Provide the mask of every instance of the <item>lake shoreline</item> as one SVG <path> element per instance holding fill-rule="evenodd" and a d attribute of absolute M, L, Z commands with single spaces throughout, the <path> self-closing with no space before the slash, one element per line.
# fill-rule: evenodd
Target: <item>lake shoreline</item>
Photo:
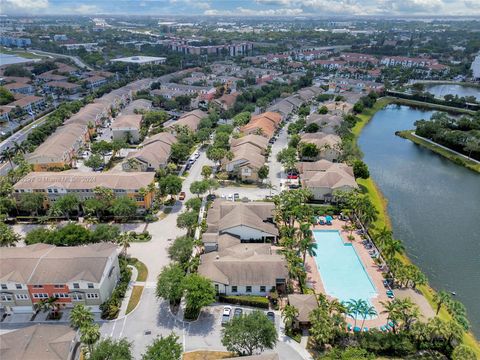
<path fill-rule="evenodd" d="M 420 146 L 428 149 L 438 154 L 460 166 L 462 166 L 475 172 L 480 173 L 480 164 L 470 160 L 465 157 L 459 155 L 452 151 L 452 150 L 445 147 L 441 147 L 436 144 L 431 143 L 420 137 L 414 135 L 414 130 L 404 130 L 396 133 L 396 135 L 400 137 L 410 141 Z"/>
<path fill-rule="evenodd" d="M 367 179 L 359 179 L 358 183 L 361 187 L 364 193 L 369 196 L 379 214 L 378 218 L 374 225 L 377 229 L 385 227 L 392 231 L 392 225 L 387 206 L 388 200 L 382 193 L 375 181 L 371 177 Z M 358 140 L 364 128 L 371 120 L 377 112 L 383 109 L 388 105 L 394 103 L 398 104 L 397 99 L 392 97 L 379 98 L 372 108 L 364 110 L 362 113 L 357 115 L 360 119 L 352 130 L 355 138 L 354 143 L 356 147 L 360 150 L 358 144 Z M 427 282 L 427 285 L 419 286 L 417 288 L 426 299 L 432 308 L 436 308 L 433 299 L 436 292 Z M 480 357 L 480 345 L 477 341 L 473 333 L 470 331 L 464 334 L 463 342 L 474 350 L 478 357 Z M 451 316 L 443 306 L 438 315 L 442 320 L 452 320 Z M 413 263 L 405 253 L 398 256 L 399 260 L 406 264 L 411 264 Z M 398 105 L 410 105 L 402 103 Z"/>

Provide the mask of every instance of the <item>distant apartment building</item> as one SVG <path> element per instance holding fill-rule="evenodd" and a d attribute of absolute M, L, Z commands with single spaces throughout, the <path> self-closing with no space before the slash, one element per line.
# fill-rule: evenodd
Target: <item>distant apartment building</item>
<path fill-rule="evenodd" d="M 234 44 L 212 45 L 205 45 L 201 46 L 193 45 L 188 41 L 184 41 L 177 40 L 170 43 L 169 46 L 171 50 L 185 54 L 204 55 L 208 54 L 217 55 L 227 54 L 231 56 L 235 56 L 246 55 L 251 54 L 253 50 L 253 43 L 247 42 L 240 43 Z"/>
<path fill-rule="evenodd" d="M 471 67 L 473 78 L 477 80 L 480 80 L 480 54 L 476 56 L 474 61 L 472 62 Z"/>
<path fill-rule="evenodd" d="M 448 69 L 448 67 L 439 63 L 437 59 L 421 58 L 414 58 L 399 56 L 393 56 L 389 57 L 383 57 L 380 62 L 382 65 L 389 66 L 398 66 L 410 68 L 412 67 L 427 68 L 431 70 L 441 71 Z"/>
<path fill-rule="evenodd" d="M 130 64 L 145 65 L 154 65 L 163 64 L 166 62 L 166 58 L 164 57 L 139 56 L 133 56 L 129 57 L 126 57 L 122 58 L 112 59 L 111 62 L 118 62 Z"/>
<path fill-rule="evenodd" d="M 59 41 L 67 41 L 68 39 L 67 35 L 65 34 L 55 34 L 53 37 L 54 41 L 58 42 Z"/>
<path fill-rule="evenodd" d="M 57 247 L 53 245 L 39 243 L 22 247 L 4 248 L 0 253 L 0 307 L 8 313 L 33 313 L 35 304 L 52 297 L 57 299 L 57 303 L 66 307 L 72 307 L 77 304 L 83 304 L 98 312 L 99 306 L 109 298 L 119 279 L 120 272 L 117 254 L 117 245 L 110 243 L 101 243 L 84 246 L 68 247 Z"/>
<path fill-rule="evenodd" d="M 1 36 L 0 39 L 0 45 L 8 47 L 26 47 L 31 45 L 31 39 L 29 38 L 21 38 L 9 36 Z"/>
<path fill-rule="evenodd" d="M 27 83 L 11 83 L 3 86 L 6 89 L 12 93 L 22 94 L 26 95 L 33 94 L 34 90 L 33 86 Z"/>
<path fill-rule="evenodd" d="M 60 45 L 68 50 L 78 50 L 82 48 L 83 48 L 87 51 L 93 51 L 97 48 L 98 44 L 97 42 L 92 42 L 94 43 L 67 43 Z"/>
<path fill-rule="evenodd" d="M 99 87 L 107 83 L 107 79 L 101 76 L 92 76 L 87 78 L 83 81 L 86 83 L 87 88 L 92 89 L 98 88 Z"/>

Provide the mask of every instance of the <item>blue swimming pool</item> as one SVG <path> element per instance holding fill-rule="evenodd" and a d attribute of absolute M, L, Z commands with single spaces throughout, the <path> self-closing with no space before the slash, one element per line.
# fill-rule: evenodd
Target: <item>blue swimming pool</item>
<path fill-rule="evenodd" d="M 362 299 L 369 302 L 371 298 L 376 297 L 377 291 L 354 248 L 351 244 L 343 242 L 339 231 L 335 230 L 314 230 L 313 234 L 318 247 L 316 251 L 315 261 L 320 274 L 323 285 L 327 294 L 338 299 L 340 301 L 347 301 L 351 299 Z"/>

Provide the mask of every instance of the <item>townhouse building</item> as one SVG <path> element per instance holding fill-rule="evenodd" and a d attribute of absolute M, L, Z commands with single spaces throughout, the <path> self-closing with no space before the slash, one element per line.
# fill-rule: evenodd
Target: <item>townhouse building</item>
<path fill-rule="evenodd" d="M 278 236 L 278 230 L 273 222 L 274 212 L 274 204 L 265 202 L 237 203 L 221 200 L 215 200 L 207 215 L 207 229 L 202 238 L 206 253 L 201 256 L 201 260 L 198 270 L 199 274 L 208 278 L 212 281 L 218 293 L 228 295 L 249 295 L 266 296 L 272 290 L 284 293 L 288 276 L 288 272 L 284 256 L 279 254 L 272 248 L 270 241 L 274 241 Z"/>
<path fill-rule="evenodd" d="M 117 245 L 110 243 L 102 243 L 71 247 L 59 247 L 52 245 L 39 243 L 22 247 L 5 248 L 0 254 L 0 306 L 8 313 L 34 313 L 35 304 L 52 297 L 57 299 L 57 304 L 66 307 L 72 307 L 77 304 L 83 304 L 91 308 L 94 312 L 99 312 L 99 306 L 109 298 L 119 279 L 120 271 L 117 254 Z"/>
<path fill-rule="evenodd" d="M 3 86 L 6 89 L 12 93 L 20 94 L 29 95 L 34 93 L 34 89 L 32 85 L 27 83 L 11 83 Z"/>
<path fill-rule="evenodd" d="M 14 185 L 14 190 L 13 195 L 18 201 L 23 193 L 40 193 L 44 195 L 44 207 L 47 208 L 58 199 L 68 194 L 73 194 L 81 201 L 96 198 L 94 190 L 98 187 L 103 187 L 113 190 L 115 197 L 128 197 L 134 200 L 139 210 L 151 208 L 153 200 L 153 192 L 146 191 L 154 181 L 154 173 L 148 172 L 132 172 L 128 173 L 120 171 L 113 171 L 98 173 L 85 172 L 74 170 L 59 172 L 31 172 Z"/>

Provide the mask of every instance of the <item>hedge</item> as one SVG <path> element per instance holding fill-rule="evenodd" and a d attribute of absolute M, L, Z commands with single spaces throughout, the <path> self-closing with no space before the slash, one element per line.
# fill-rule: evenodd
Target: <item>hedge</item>
<path fill-rule="evenodd" d="M 219 295 L 219 301 L 222 302 L 234 304 L 247 306 L 258 307 L 268 309 L 269 307 L 269 302 L 268 298 L 259 296 L 231 296 Z"/>

